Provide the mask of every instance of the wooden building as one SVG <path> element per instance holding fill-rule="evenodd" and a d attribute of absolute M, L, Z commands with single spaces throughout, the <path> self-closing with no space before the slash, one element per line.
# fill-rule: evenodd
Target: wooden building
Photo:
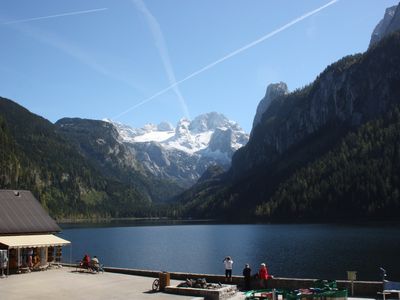
<path fill-rule="evenodd" d="M 0 247 L 1 257 L 0 268 L 7 266 L 7 272 L 16 272 L 45 269 L 52 263 L 56 263 L 61 260 L 62 250 L 62 246 L 69 245 L 70 242 L 54 235 L 62 230 L 54 220 L 50 217 L 30 191 L 0 190 Z"/>

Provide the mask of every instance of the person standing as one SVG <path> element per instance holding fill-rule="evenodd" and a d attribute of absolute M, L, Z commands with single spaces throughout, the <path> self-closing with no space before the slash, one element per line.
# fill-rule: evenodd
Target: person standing
<path fill-rule="evenodd" d="M 252 289 L 250 288 L 251 280 L 251 269 L 249 265 L 250 264 L 246 264 L 244 270 L 243 268 L 244 284 L 244 288 L 246 291 Z"/>
<path fill-rule="evenodd" d="M 261 288 L 267 289 L 267 283 L 268 279 L 273 278 L 273 276 L 271 275 L 269 275 L 267 267 L 265 263 L 262 263 L 260 266 L 260 268 L 258 274 L 260 281 Z"/>
<path fill-rule="evenodd" d="M 33 253 L 33 248 L 29 248 L 27 252 L 27 264 L 29 269 L 32 269 L 33 267 L 33 257 L 34 251 Z"/>
<path fill-rule="evenodd" d="M 232 282 L 232 277 L 233 261 L 230 256 L 226 256 L 223 261 L 225 269 L 225 281 L 228 282 Z"/>

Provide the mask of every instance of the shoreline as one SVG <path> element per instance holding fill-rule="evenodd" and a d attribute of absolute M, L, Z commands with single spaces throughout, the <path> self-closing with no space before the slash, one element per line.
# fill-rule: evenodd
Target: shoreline
<path fill-rule="evenodd" d="M 56 222 L 60 224 L 80 224 L 84 223 L 91 224 L 101 223 L 124 222 L 139 222 L 143 221 L 144 222 L 148 221 L 153 222 L 176 222 L 189 223 L 196 222 L 203 223 L 208 222 L 210 223 L 219 221 L 215 219 L 173 219 L 165 217 L 145 217 L 141 218 L 133 217 L 126 217 L 124 218 L 68 218 L 56 219 Z"/>
<path fill-rule="evenodd" d="M 347 220 L 339 220 L 333 221 L 327 220 L 324 222 L 320 220 L 305 222 L 262 222 L 258 221 L 252 222 L 232 221 L 221 219 L 193 219 L 189 218 L 185 219 L 174 219 L 166 217 L 135 217 L 113 218 L 67 218 L 55 219 L 58 224 L 73 225 L 107 224 L 112 225 L 113 223 L 120 224 L 140 223 L 149 224 L 153 223 L 164 224 L 192 224 L 196 223 L 201 224 L 208 224 L 245 225 L 319 225 L 332 225 L 343 226 L 347 225 L 360 226 L 373 226 L 377 225 L 382 226 L 400 226 L 400 221 L 396 220 L 383 220 L 379 221 L 373 220 L 355 220 L 351 221 Z"/>

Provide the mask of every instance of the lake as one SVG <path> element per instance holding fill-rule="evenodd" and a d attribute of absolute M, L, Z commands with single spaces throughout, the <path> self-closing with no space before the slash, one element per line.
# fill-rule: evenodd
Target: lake
<path fill-rule="evenodd" d="M 348 225 L 326 224 L 251 225 L 207 224 L 113 223 L 112 224 L 82 225 L 63 224 L 60 236 L 71 241 L 73 245 L 64 249 L 64 262 L 74 262 L 82 258 L 85 253 L 98 256 L 101 262 L 107 266 L 154 270 L 216 274 L 224 274 L 222 259 L 226 256 L 231 256 L 234 261 L 233 274 L 240 275 L 245 263 L 249 263 L 254 273 L 261 262 L 267 263 L 270 273 L 278 277 L 291 277 L 333 279 L 346 279 L 346 270 L 356 270 L 359 280 L 380 280 L 379 266 L 387 270 L 389 279 L 400 281 L 400 225 Z"/>

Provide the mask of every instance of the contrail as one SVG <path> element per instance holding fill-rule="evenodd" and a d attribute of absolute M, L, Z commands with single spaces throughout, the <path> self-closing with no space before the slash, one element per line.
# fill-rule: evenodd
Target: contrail
<path fill-rule="evenodd" d="M 185 117 L 190 119 L 189 109 L 183 96 L 178 86 L 175 85 L 176 79 L 172 65 L 169 57 L 168 50 L 161 28 L 157 20 L 152 13 L 151 13 L 142 0 L 134 0 L 132 1 L 139 10 L 143 13 L 150 28 L 152 34 L 155 40 L 156 46 L 159 52 L 171 87 L 178 98 L 182 108 Z"/>
<path fill-rule="evenodd" d="M 98 8 L 96 9 L 84 10 L 71 12 L 67 13 L 58 14 L 46 16 L 37 17 L 24 19 L 16 20 L 3 23 L 1 24 L 6 25 L 15 24 L 19 23 L 23 23 L 40 20 L 54 18 L 69 16 L 76 15 L 87 14 L 102 11 L 109 9 L 107 8 Z"/>
<path fill-rule="evenodd" d="M 223 62 L 228 59 L 233 57 L 239 54 L 244 51 L 249 49 L 270 38 L 287 29 L 309 17 L 340 1 L 338 0 L 332 0 L 326 4 L 307 13 L 295 19 L 275 30 L 246 45 L 234 51 L 215 61 L 192 73 L 186 77 L 180 80 L 175 82 L 169 86 L 149 97 L 145 99 L 121 113 L 113 118 L 116 119 L 136 108 L 148 102 L 170 90 L 182 83 L 208 70 Z"/>

